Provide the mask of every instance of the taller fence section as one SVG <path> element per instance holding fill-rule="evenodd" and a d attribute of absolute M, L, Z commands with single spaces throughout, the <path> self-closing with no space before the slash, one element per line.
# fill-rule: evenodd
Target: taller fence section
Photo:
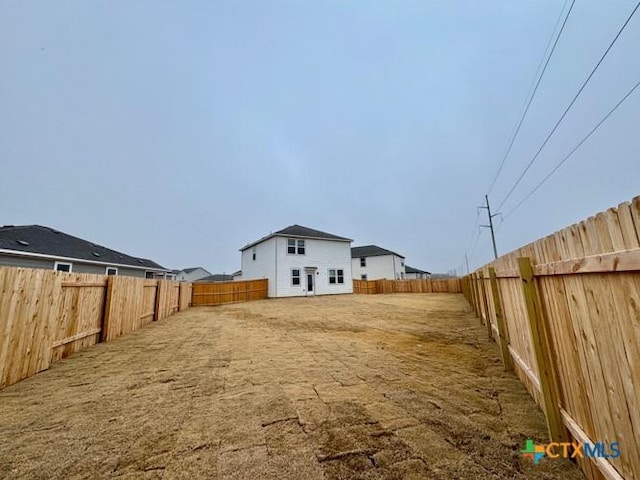
<path fill-rule="evenodd" d="M 162 319 L 189 306 L 191 284 L 160 280 L 150 280 L 131 277 L 65 273 L 46 270 L 0 267 L 0 389 L 47 369 L 53 361 L 59 360 L 101 341 L 107 341 L 136 330 L 150 322 Z"/>
<path fill-rule="evenodd" d="M 593 445 L 602 441 L 607 454 L 614 441 L 618 444 L 621 455 L 576 456 L 588 479 L 640 479 L 640 196 L 631 202 L 624 203 L 501 257 L 463 279 L 463 292 L 486 327 L 488 335 L 499 343 L 506 369 L 513 369 L 545 412 L 552 441 L 572 441 Z"/>
<path fill-rule="evenodd" d="M 449 279 L 437 279 L 433 280 L 429 279 L 393 280 L 382 279 L 376 280 L 353 280 L 353 294 L 372 294 L 395 293 L 462 293 L 462 281 L 458 278 L 453 278 Z"/>

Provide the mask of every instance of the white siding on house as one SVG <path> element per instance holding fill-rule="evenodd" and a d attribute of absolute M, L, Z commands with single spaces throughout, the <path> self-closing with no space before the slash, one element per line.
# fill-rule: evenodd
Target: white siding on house
<path fill-rule="evenodd" d="M 259 278 L 269 278 L 269 297 L 303 296 L 309 294 L 320 295 L 353 293 L 353 287 L 351 268 L 350 242 L 313 239 L 305 238 L 305 255 L 287 253 L 287 237 L 273 237 L 265 241 L 247 249 L 242 252 L 242 279 L 247 280 Z M 344 284 L 329 284 L 329 273 L 330 269 L 343 270 Z M 314 272 L 314 292 L 307 292 L 307 272 Z M 300 285 L 292 285 L 292 269 L 300 269 Z M 252 260 L 255 248 L 256 260 Z"/>
<path fill-rule="evenodd" d="M 307 295 L 307 282 L 305 268 L 315 268 L 314 283 L 315 290 L 312 294 L 320 295 L 327 294 L 344 294 L 353 292 L 353 285 L 350 264 L 351 255 L 350 242 L 313 239 L 305 239 L 305 255 L 287 254 L 287 237 L 276 237 L 278 246 L 278 274 L 277 297 Z M 329 284 L 329 273 L 330 269 L 342 269 L 344 274 L 344 284 Z M 298 287 L 291 284 L 291 269 L 301 269 L 301 283 Z"/>
<path fill-rule="evenodd" d="M 406 277 L 405 274 L 404 259 L 396 255 L 381 255 L 377 256 L 366 257 L 366 266 L 362 268 L 360 258 L 352 258 L 352 270 L 353 278 L 357 279 L 361 279 L 363 274 L 367 274 L 367 280 L 388 279 L 401 279 Z"/>
<path fill-rule="evenodd" d="M 408 279 L 427 279 L 429 278 L 427 274 L 419 273 L 406 273 L 405 278 Z"/>
<path fill-rule="evenodd" d="M 241 260 L 242 280 L 248 280 L 264 278 L 268 278 L 268 297 L 275 297 L 276 272 L 275 268 L 276 256 L 276 237 L 273 237 L 243 251 L 242 252 Z M 255 260 L 252 258 L 255 252 Z"/>

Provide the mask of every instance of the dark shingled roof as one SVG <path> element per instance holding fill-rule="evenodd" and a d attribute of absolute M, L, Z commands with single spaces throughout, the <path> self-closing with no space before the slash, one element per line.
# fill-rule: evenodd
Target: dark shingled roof
<path fill-rule="evenodd" d="M 425 271 L 412 267 L 408 265 L 405 265 L 405 271 L 408 275 L 409 273 L 422 274 L 426 274 L 430 275 L 431 273 L 432 272 Z"/>
<path fill-rule="evenodd" d="M 201 269 L 207 271 L 207 270 L 202 267 L 193 267 L 191 268 L 186 268 L 182 270 L 177 272 L 178 273 L 182 271 L 188 274 L 193 272 L 199 269 Z"/>
<path fill-rule="evenodd" d="M 406 258 L 404 256 L 397 253 L 380 247 L 376 245 L 366 245 L 368 246 L 351 247 L 351 257 L 354 258 L 371 257 L 376 256 L 391 255 L 395 255 L 402 258 Z"/>
<path fill-rule="evenodd" d="M 270 234 L 246 245 L 240 250 L 242 251 L 264 241 L 276 236 L 293 237 L 297 237 L 313 239 L 321 239 L 351 242 L 353 241 L 348 238 L 313 229 L 295 224 Z"/>
<path fill-rule="evenodd" d="M 167 271 L 164 267 L 148 259 L 133 257 L 67 234 L 48 227 L 37 225 L 28 225 L 26 226 L 6 226 L 0 227 L 0 249 L 11 250 L 21 252 L 47 255 L 108 264 L 116 264 L 134 267 Z"/>
<path fill-rule="evenodd" d="M 215 274 L 196 280 L 196 282 L 219 282 L 232 281 L 233 279 L 233 275 L 229 274 Z"/>

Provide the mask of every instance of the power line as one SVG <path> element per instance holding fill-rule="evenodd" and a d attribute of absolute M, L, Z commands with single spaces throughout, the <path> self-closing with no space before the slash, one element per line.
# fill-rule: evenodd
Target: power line
<path fill-rule="evenodd" d="M 516 206 L 505 215 L 504 220 L 505 220 L 513 213 L 535 193 L 572 155 L 599 129 L 601 125 L 605 123 L 610 116 L 617 110 L 640 85 L 640 81 L 638 81 L 626 94 L 591 130 L 551 171 L 524 197 Z"/>
<path fill-rule="evenodd" d="M 499 211 L 517 187 L 530 168 L 536 160 L 555 132 L 577 100 L 616 42 L 640 6 L 640 1 L 635 7 L 601 57 L 567 107 L 535 154 L 502 201 L 497 209 Z"/>
<path fill-rule="evenodd" d="M 572 0 L 571 4 L 560 29 L 553 42 L 554 34 L 562 18 L 562 14 L 566 5 L 566 0 L 559 15 L 546 47 L 545 52 L 538 67 L 536 74 L 537 78 L 534 82 L 535 84 L 529 94 L 525 101 L 526 105 L 523 110 L 510 139 L 498 169 L 494 176 L 487 192 L 487 195 L 491 193 L 510 153 L 534 98 L 551 59 L 555 51 L 557 45 L 566 25 L 568 19 L 576 1 Z M 547 57 L 552 41 L 553 45 L 550 52 Z"/>
<path fill-rule="evenodd" d="M 478 209 L 474 226 L 470 237 L 466 251 L 469 252 L 472 243 L 474 238 L 474 234 L 476 233 L 479 222 L 480 211 Z"/>
<path fill-rule="evenodd" d="M 469 259 L 471 260 L 473 257 L 475 250 L 478 245 L 478 240 L 479 240 L 481 236 L 482 230 L 478 228 L 478 233 L 476 237 L 475 236 L 475 241 L 472 247 L 469 252 Z"/>

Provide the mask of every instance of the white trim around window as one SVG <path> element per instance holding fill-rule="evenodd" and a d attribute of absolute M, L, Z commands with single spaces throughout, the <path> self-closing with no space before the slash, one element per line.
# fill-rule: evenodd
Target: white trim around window
<path fill-rule="evenodd" d="M 305 239 L 299 239 L 287 238 L 287 255 L 306 255 L 306 246 Z"/>
<path fill-rule="evenodd" d="M 302 285 L 302 280 L 301 282 L 302 277 L 300 268 L 292 268 L 291 271 L 291 286 L 297 287 Z M 297 279 L 297 284 L 296 282 Z"/>
<path fill-rule="evenodd" d="M 55 261 L 54 266 L 54 270 L 56 271 L 60 271 L 64 272 L 71 273 L 73 268 L 73 264 L 69 262 L 67 262 Z"/>
<path fill-rule="evenodd" d="M 340 285 L 344 284 L 344 269 L 329 269 L 328 272 L 328 281 L 330 285 Z"/>
<path fill-rule="evenodd" d="M 105 272 L 106 275 L 118 275 L 118 268 L 116 267 L 106 267 Z"/>

